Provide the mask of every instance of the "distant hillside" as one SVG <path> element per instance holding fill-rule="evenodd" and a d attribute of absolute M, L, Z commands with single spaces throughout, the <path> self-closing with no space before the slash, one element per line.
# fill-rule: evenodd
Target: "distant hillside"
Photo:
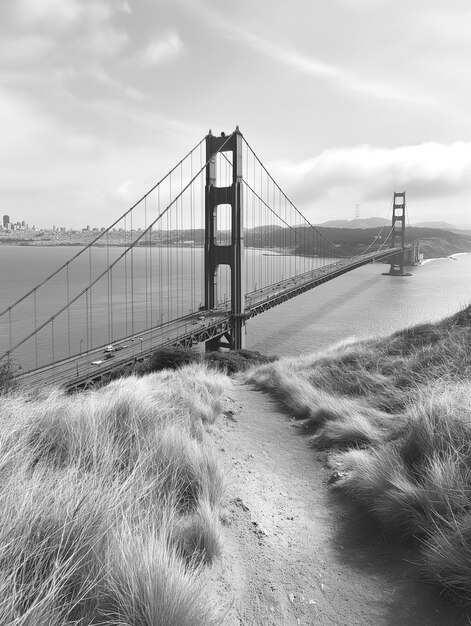
<path fill-rule="evenodd" d="M 447 222 L 436 221 L 434 222 L 424 222 L 416 223 L 413 227 L 420 228 L 425 228 L 440 229 L 444 230 L 453 231 L 459 230 L 457 227 Z"/>
<path fill-rule="evenodd" d="M 264 225 L 256 227 L 250 229 L 250 232 L 254 234 L 263 234 L 277 232 L 283 230 L 284 228 L 283 226 L 268 224 L 269 225 Z"/>
<path fill-rule="evenodd" d="M 449 232 L 451 231 L 437 229 L 413 227 L 406 229 L 406 241 L 419 240 L 422 253 L 424 254 L 424 258 L 429 258 L 444 257 L 457 252 L 471 252 L 471 234 L 462 231 Z"/>
<path fill-rule="evenodd" d="M 257 247 L 289 249 L 297 254 L 326 256 L 328 247 L 323 240 L 318 241 L 312 237 L 311 228 L 302 226 L 294 229 L 282 228 L 263 231 L 259 229 L 248 229 L 245 233 L 245 244 L 249 247 Z M 421 248 L 425 258 L 444 257 L 454 253 L 471 251 L 471 234 L 463 232 L 452 232 L 439 229 L 408 227 L 406 231 L 406 242 L 420 240 Z M 383 237 L 388 236 L 389 228 L 372 228 L 362 229 L 323 227 L 318 226 L 317 230 L 327 239 L 338 247 L 338 256 L 359 254 L 372 243 L 374 239 L 378 239 L 378 246 L 383 242 Z"/>
<path fill-rule="evenodd" d="M 360 229 L 365 229 L 385 226 L 391 224 L 391 220 L 379 217 L 372 217 L 370 218 L 347 220 L 333 220 L 318 224 L 315 226 L 326 228 L 337 228 Z"/>

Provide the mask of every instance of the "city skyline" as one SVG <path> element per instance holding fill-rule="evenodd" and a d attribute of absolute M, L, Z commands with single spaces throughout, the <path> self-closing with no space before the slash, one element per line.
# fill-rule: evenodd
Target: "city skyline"
<path fill-rule="evenodd" d="M 78 228 L 98 218 L 105 227 L 124 212 L 212 128 L 215 133 L 232 131 L 237 124 L 282 188 L 311 222 L 354 217 L 356 204 L 361 204 L 362 214 L 386 217 L 393 191 L 406 190 L 411 221 L 449 221 L 459 227 L 471 227 L 468 207 L 471 193 L 471 122 L 468 115 L 471 93 L 467 64 L 471 46 L 466 27 L 471 10 L 466 0 L 400 2 L 363 0 L 337 0 L 320 4 L 302 0 L 274 5 L 267 0 L 220 6 L 209 0 L 141 0 L 96 0 L 90 4 L 75 0 L 6 0 L 0 7 L 1 52 L 0 59 L 0 124 L 2 128 L 0 202 L 29 223 L 63 224 Z"/>

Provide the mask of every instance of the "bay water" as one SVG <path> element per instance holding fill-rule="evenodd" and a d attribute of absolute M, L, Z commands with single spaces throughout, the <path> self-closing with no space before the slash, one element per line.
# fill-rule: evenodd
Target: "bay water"
<path fill-rule="evenodd" d="M 369 264 L 333 280 L 249 321 L 246 347 L 268 354 L 291 355 L 314 352 L 349 337 L 360 338 L 387 334 L 418 323 L 435 322 L 460 310 L 471 303 L 471 254 L 458 254 L 451 257 L 429 260 L 418 266 L 409 269 L 413 276 L 401 277 L 381 275 L 389 267 L 383 264 Z"/>
<path fill-rule="evenodd" d="M 463 308 L 471 302 L 471 253 L 447 258 L 431 260 L 411 269 L 412 277 L 383 276 L 389 266 L 382 264 L 369 264 L 322 285 L 248 321 L 246 338 L 247 348 L 269 354 L 294 355 L 320 350 L 347 337 L 362 337 L 386 334 L 417 323 L 434 322 Z M 38 283 L 78 251 L 65 247 L 26 247 L 0 245 L 0 304 L 5 308 Z M 183 294 L 192 294 L 190 305 L 197 306 L 201 298 L 202 280 L 198 269 L 198 286 L 182 283 L 179 288 Z M 31 327 L 31 315 L 27 313 L 15 321 L 15 332 L 19 336 Z M 77 350 L 85 335 L 80 327 L 75 333 L 73 349 Z M 116 311 L 123 307 L 119 291 L 115 291 L 113 305 Z M 48 306 L 51 315 L 55 312 L 56 295 L 51 291 Z M 106 343 L 106 316 L 103 312 L 102 343 Z M 78 282 L 85 284 L 89 273 L 84 263 L 83 275 Z M 145 308 L 152 307 L 152 298 L 158 298 L 160 294 L 153 294 L 149 301 L 147 294 Z M 57 298 L 65 296 L 64 286 L 57 285 Z M 144 264 L 146 251 L 137 250 L 136 264 L 140 255 Z M 196 254 L 201 269 L 202 249 L 190 253 Z M 98 317 L 94 331 L 100 333 L 100 322 Z M 140 291 L 145 293 L 145 282 L 141 280 Z M 252 269 L 254 281 L 260 280 Z M 113 257 L 118 254 L 119 249 L 112 252 Z M 293 264 L 299 263 L 299 259 L 292 259 Z M 102 265 L 106 262 L 103 251 Z M 250 265 L 250 257 L 254 252 L 248 251 Z"/>

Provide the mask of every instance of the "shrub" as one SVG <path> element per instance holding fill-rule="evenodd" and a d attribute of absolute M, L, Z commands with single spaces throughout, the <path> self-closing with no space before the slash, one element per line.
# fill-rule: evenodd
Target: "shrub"
<path fill-rule="evenodd" d="M 242 350 L 235 350 L 224 352 L 208 352 L 203 355 L 203 361 L 218 369 L 229 374 L 233 374 L 246 371 L 250 367 L 256 364 L 260 364 L 272 362 L 277 358 L 275 357 L 265 356 L 256 351 Z"/>
<path fill-rule="evenodd" d="M 180 346 L 175 346 L 173 347 L 166 347 L 160 348 L 154 351 L 146 363 L 146 367 L 147 371 L 154 372 L 160 371 L 164 369 L 174 369 L 195 363 L 201 362 L 201 355 L 189 348 L 185 348 Z"/>
<path fill-rule="evenodd" d="M 3 395 L 15 389 L 16 385 L 13 376 L 13 374 L 10 362 L 7 362 L 0 365 L 0 395 Z"/>

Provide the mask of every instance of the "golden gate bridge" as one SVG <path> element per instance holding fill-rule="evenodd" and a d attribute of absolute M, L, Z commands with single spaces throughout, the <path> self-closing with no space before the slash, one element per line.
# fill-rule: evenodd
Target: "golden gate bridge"
<path fill-rule="evenodd" d="M 244 348 L 246 323 L 252 317 L 369 262 L 389 261 L 389 275 L 405 276 L 404 264 L 418 261 L 418 245 L 405 243 L 406 192 L 394 192 L 391 227 L 383 236 L 377 236 L 367 248 L 352 255 L 325 237 L 296 207 L 289 197 L 283 192 L 238 128 L 230 134 L 213 135 L 211 131 L 137 202 L 79 251 L 15 302 L 0 311 L 0 364 L 11 369 L 19 383 L 32 386 L 59 384 L 75 387 L 87 386 L 116 368 L 142 359 L 163 345 L 194 345 L 204 343 L 207 350 Z"/>

